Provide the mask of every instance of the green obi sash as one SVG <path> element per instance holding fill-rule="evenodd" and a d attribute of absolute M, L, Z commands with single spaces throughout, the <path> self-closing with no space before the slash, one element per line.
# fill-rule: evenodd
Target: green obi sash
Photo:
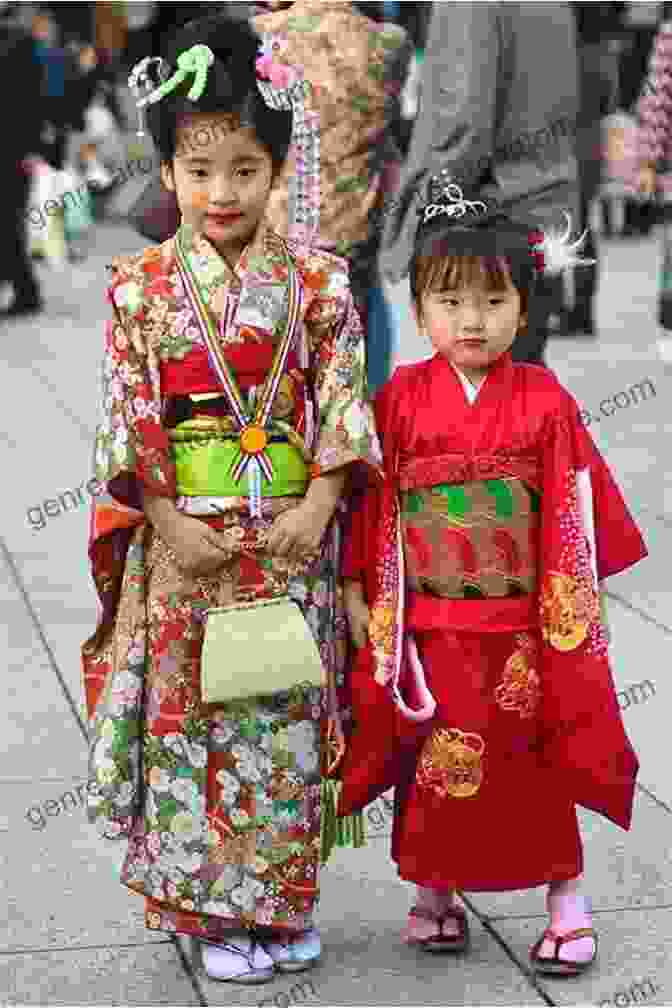
<path fill-rule="evenodd" d="M 190 496 L 232 497 L 247 496 L 247 476 L 243 475 L 241 482 L 236 482 L 231 475 L 231 469 L 240 455 L 239 436 L 234 433 L 228 435 L 217 430 L 217 422 L 204 424 L 202 420 L 182 422 L 170 431 L 172 454 L 176 469 L 177 491 L 179 495 Z M 284 437 L 271 435 L 266 451 L 272 463 L 274 474 L 273 482 L 269 482 L 262 472 L 261 497 L 305 496 L 309 481 L 308 467 L 299 449 Z"/>
<path fill-rule="evenodd" d="M 403 492 L 401 518 L 408 582 L 412 590 L 443 598 L 495 598 L 531 594 L 537 590 L 537 557 L 540 522 L 540 496 L 520 479 L 508 477 L 458 484 L 441 484 Z"/>

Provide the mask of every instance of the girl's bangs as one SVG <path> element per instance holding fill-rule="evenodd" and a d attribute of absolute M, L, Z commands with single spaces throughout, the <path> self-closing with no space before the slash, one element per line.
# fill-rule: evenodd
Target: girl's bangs
<path fill-rule="evenodd" d="M 479 287 L 486 290 L 501 291 L 508 290 L 512 287 L 511 265 L 507 256 L 448 256 L 439 258 L 433 257 L 421 257 L 418 263 L 418 272 L 424 276 L 418 286 L 422 293 L 458 290 L 467 287 Z"/>

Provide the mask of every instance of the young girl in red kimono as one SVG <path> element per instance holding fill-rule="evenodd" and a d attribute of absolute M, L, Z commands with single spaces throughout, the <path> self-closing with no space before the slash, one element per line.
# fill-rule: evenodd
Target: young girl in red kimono
<path fill-rule="evenodd" d="M 342 813 L 361 808 L 392 785 L 396 786 L 392 854 L 402 878 L 418 886 L 405 937 L 431 951 L 465 951 L 469 940 L 465 913 L 454 901 L 456 891 L 502 891 L 548 885 L 549 926 L 530 952 L 536 969 L 560 974 L 580 973 L 596 959 L 597 939 L 580 885 L 584 861 L 574 805 L 595 809 L 625 829 L 629 828 L 638 762 L 623 727 L 608 660 L 606 630 L 601 618 L 597 583 L 644 558 L 646 548 L 607 467 L 580 421 L 577 404 L 549 369 L 511 362 L 510 347 L 526 321 L 535 272 L 560 248 L 567 264 L 578 263 L 571 245 L 514 223 L 497 206 L 466 197 L 459 186 L 450 182 L 425 209 L 410 275 L 416 318 L 437 352 L 431 359 L 400 367 L 376 397 L 375 412 L 383 448 L 385 480 L 368 489 L 354 515 L 344 563 L 346 602 L 353 639 L 359 649 L 352 680 L 355 727 L 343 767 Z"/>

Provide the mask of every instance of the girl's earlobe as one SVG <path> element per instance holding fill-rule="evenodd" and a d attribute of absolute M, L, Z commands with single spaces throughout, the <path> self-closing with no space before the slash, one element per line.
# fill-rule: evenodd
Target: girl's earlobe
<path fill-rule="evenodd" d="M 160 166 L 160 175 L 163 186 L 170 192 L 175 192 L 175 186 L 172 168 L 169 164 L 163 162 Z"/>

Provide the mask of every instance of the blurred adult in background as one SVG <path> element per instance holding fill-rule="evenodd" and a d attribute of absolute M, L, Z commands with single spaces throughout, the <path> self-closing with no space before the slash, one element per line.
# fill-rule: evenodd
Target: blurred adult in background
<path fill-rule="evenodd" d="M 590 226 L 590 211 L 601 185 L 603 160 L 601 155 L 603 118 L 616 110 L 618 94 L 618 54 L 612 43 L 619 36 L 621 29 L 621 4 L 607 3 L 572 3 L 572 9 L 575 17 L 577 33 L 578 79 L 579 100 L 576 133 L 576 147 L 579 175 L 579 214 L 576 229 L 588 232 L 582 254 L 587 258 L 596 260 L 595 265 L 587 265 L 574 272 L 574 305 L 570 313 L 568 328 L 571 334 L 595 335 L 594 306 L 598 277 L 598 249 L 595 236 Z"/>
<path fill-rule="evenodd" d="M 62 41 L 66 45 L 73 43 L 80 45 L 91 45 L 95 44 L 94 3 L 87 3 L 56 2 L 43 5 L 49 10 L 51 17 L 60 29 Z"/>
<path fill-rule="evenodd" d="M 433 4 L 429 2 L 407 2 L 358 2 L 354 4 L 360 12 L 375 20 L 393 22 L 400 25 L 407 33 L 414 47 L 414 55 L 411 61 L 401 98 L 400 116 L 395 126 L 395 135 L 401 151 L 406 155 L 410 144 L 410 138 L 417 114 L 419 102 L 421 71 Z"/>
<path fill-rule="evenodd" d="M 158 12 L 159 4 L 155 2 L 144 2 L 144 0 L 136 0 L 132 3 L 127 3 L 126 24 L 126 44 L 122 59 L 125 68 L 129 69 L 145 56 L 147 52 L 152 52 L 152 28 Z"/>
<path fill-rule="evenodd" d="M 94 6 L 95 43 L 99 60 L 106 65 L 113 65 L 118 62 L 121 54 L 125 51 L 127 38 L 126 3 L 104 2 L 100 0 Z"/>
<path fill-rule="evenodd" d="M 672 5 L 663 3 L 632 2 L 622 4 L 623 45 L 619 69 L 619 105 L 624 111 L 634 114 L 645 77 L 655 35 L 659 25 L 666 15 L 666 9 Z M 623 236 L 646 236 L 650 233 L 657 217 L 653 203 L 628 197 L 624 205 Z"/>
<path fill-rule="evenodd" d="M 61 170 L 64 164 L 67 146 L 68 130 L 70 125 L 66 94 L 66 84 L 73 76 L 71 61 L 68 54 L 61 43 L 59 26 L 53 18 L 49 9 L 44 6 L 36 9 L 32 21 L 32 35 L 34 42 L 34 60 L 39 66 L 38 74 L 41 80 L 41 100 L 45 121 L 41 151 L 43 158 L 56 170 Z"/>
<path fill-rule="evenodd" d="M 42 102 L 40 68 L 36 61 L 33 37 L 18 25 L 18 5 L 0 4 L 0 93 L 7 97 L 13 95 L 21 96 L 20 114 L 12 118 L 11 127 L 5 131 L 0 148 L 0 214 L 2 221 L 0 232 L 0 280 L 14 288 L 14 300 L 0 317 L 14 317 L 39 311 L 42 306 L 39 288 L 27 250 L 26 214 L 31 182 L 24 162 L 28 155 L 36 153 L 40 148 L 44 122 L 44 113 Z"/>
<path fill-rule="evenodd" d="M 561 210 L 575 211 L 577 180 L 573 127 L 577 113 L 577 63 L 574 19 L 568 3 L 434 3 L 422 75 L 420 108 L 394 209 L 386 215 L 381 261 L 384 272 L 393 283 L 407 274 L 418 224 L 417 206 L 429 201 L 429 180 L 440 173 L 468 189 L 492 186 L 495 198 L 514 200 L 521 193 L 530 194 L 519 211 L 537 219 L 541 228 L 562 224 Z M 543 277 L 532 302 L 528 326 L 513 345 L 514 359 L 542 363 L 550 316 L 563 294 L 557 284 Z"/>

